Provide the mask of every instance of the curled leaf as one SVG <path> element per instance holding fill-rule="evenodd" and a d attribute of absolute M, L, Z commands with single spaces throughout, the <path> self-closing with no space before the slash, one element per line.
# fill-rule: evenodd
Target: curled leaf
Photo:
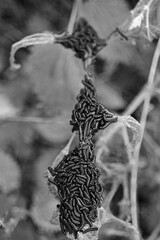
<path fill-rule="evenodd" d="M 130 116 L 121 116 L 123 117 L 119 117 L 119 119 L 127 128 L 129 139 L 130 143 L 133 148 L 139 143 L 142 135 L 141 132 L 141 126 L 139 122 L 137 120 Z"/>
<path fill-rule="evenodd" d="M 11 68 L 14 69 L 18 69 L 22 66 L 20 64 L 16 64 L 15 61 L 15 53 L 21 48 L 27 47 L 29 46 L 43 44 L 54 43 L 55 37 L 55 35 L 49 32 L 45 32 L 43 33 L 39 33 L 33 34 L 29 36 L 25 37 L 19 41 L 13 44 L 11 50 L 10 56 L 10 60 Z"/>
<path fill-rule="evenodd" d="M 139 1 L 135 8 L 132 10 L 130 15 L 126 20 L 119 28 L 122 33 L 129 38 L 133 38 L 133 39 L 142 37 L 146 39 L 151 42 L 152 41 L 156 38 L 158 38 L 160 34 L 159 14 L 160 4 L 158 0 L 142 0 L 140 1 Z"/>

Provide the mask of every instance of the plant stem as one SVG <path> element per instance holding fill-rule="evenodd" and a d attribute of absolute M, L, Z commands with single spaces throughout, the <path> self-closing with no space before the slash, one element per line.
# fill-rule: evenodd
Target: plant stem
<path fill-rule="evenodd" d="M 134 152 L 133 153 L 133 164 L 131 172 L 131 209 L 132 223 L 134 227 L 138 230 L 138 226 L 137 207 L 137 178 L 138 172 L 139 160 L 140 150 L 144 133 L 145 128 L 148 114 L 149 112 L 150 102 L 152 94 L 152 90 L 154 83 L 155 76 L 159 58 L 160 54 L 160 40 L 159 38 L 157 45 L 153 58 L 152 62 L 148 79 L 148 89 L 150 89 L 150 91 L 146 91 L 146 93 L 142 111 L 141 119 L 140 121 L 142 129 L 142 135 L 141 139 Z"/>
<path fill-rule="evenodd" d="M 146 84 L 143 88 L 137 95 L 132 102 L 128 105 L 126 109 L 123 113 L 123 115 L 128 116 L 126 115 L 131 115 L 140 105 L 144 100 L 146 92 Z"/>
<path fill-rule="evenodd" d="M 160 221 L 157 226 L 155 228 L 151 234 L 147 239 L 148 240 L 156 240 L 159 234 L 160 230 Z"/>
<path fill-rule="evenodd" d="M 34 123 L 50 124 L 52 123 L 54 124 L 58 123 L 62 123 L 66 120 L 62 119 L 58 118 L 60 117 L 49 118 L 33 117 L 23 117 L 16 116 L 14 117 L 0 117 L 0 121 L 1 125 L 4 121 L 4 123 L 9 122 L 19 122 Z"/>
<path fill-rule="evenodd" d="M 73 4 L 71 13 L 68 25 L 67 32 L 70 36 L 71 35 L 73 31 L 74 26 L 76 19 L 78 11 L 78 0 L 76 0 Z"/>

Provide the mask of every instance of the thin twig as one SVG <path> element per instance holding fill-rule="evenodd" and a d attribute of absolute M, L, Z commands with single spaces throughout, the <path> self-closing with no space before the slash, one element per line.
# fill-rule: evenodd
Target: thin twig
<path fill-rule="evenodd" d="M 148 132 L 145 132 L 144 137 L 145 135 L 145 139 L 144 140 L 148 147 L 150 147 L 155 154 L 156 154 L 159 159 L 160 157 L 160 152 L 159 145 Z"/>
<path fill-rule="evenodd" d="M 132 160 L 132 157 L 131 148 L 132 150 L 131 145 L 129 139 L 128 132 L 127 131 L 127 127 L 124 125 L 122 128 L 122 134 L 124 141 L 124 142 L 126 146 L 126 150 L 128 158 L 129 163 L 131 164 Z"/>
<path fill-rule="evenodd" d="M 72 34 L 76 19 L 78 11 L 78 0 L 76 0 L 73 4 L 71 13 L 67 29 L 67 32 L 70 36 Z"/>
<path fill-rule="evenodd" d="M 113 198 L 115 195 L 117 191 L 119 186 L 119 185 L 122 183 L 118 181 L 114 181 L 111 189 L 107 196 L 106 200 L 104 201 L 103 206 L 105 206 L 106 211 L 110 211 L 110 205 L 113 199 Z"/>
<path fill-rule="evenodd" d="M 132 223 L 134 227 L 138 230 L 139 226 L 138 225 L 137 206 L 137 178 L 139 162 L 139 158 L 140 150 L 141 146 L 147 119 L 147 118 L 149 111 L 151 97 L 151 93 L 152 91 L 147 91 L 146 94 L 143 106 L 141 118 L 141 122 L 140 120 L 142 131 L 142 135 L 141 139 L 134 152 L 133 155 L 134 164 L 133 164 L 131 172 L 131 211 Z M 160 54 L 160 40 L 159 40 L 154 54 L 152 62 L 148 79 L 148 88 L 151 90 L 152 90 L 154 82 L 156 71 Z"/>
<path fill-rule="evenodd" d="M 119 205 L 121 210 L 120 212 L 120 216 L 118 216 L 122 219 L 124 219 L 125 217 L 126 221 L 126 222 L 130 222 L 131 218 L 130 210 L 130 206 L 129 191 L 128 177 L 128 173 L 127 171 L 124 175 L 124 178 L 122 183 L 123 187 L 123 197 L 121 201 L 120 201 L 118 205 Z"/>
<path fill-rule="evenodd" d="M 133 114 L 135 111 L 141 104 L 144 100 L 146 92 L 146 84 L 144 88 L 143 86 L 143 88 L 137 95 L 133 100 L 127 107 L 123 113 L 122 115 L 126 115 L 125 116 Z"/>
<path fill-rule="evenodd" d="M 160 221 L 158 224 L 151 234 L 147 239 L 148 240 L 157 240 L 158 235 L 160 232 Z"/>
<path fill-rule="evenodd" d="M 6 122 L 4 123 L 9 122 L 19 122 L 34 123 L 41 123 L 45 124 L 54 123 L 64 122 L 64 119 L 56 118 L 57 117 L 52 118 L 48 118 L 34 117 L 4 117 L 0 118 L 0 123 L 3 122 L 1 123 Z"/>

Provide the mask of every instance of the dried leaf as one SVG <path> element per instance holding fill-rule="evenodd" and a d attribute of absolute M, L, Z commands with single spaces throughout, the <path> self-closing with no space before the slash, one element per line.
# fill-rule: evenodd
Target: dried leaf
<path fill-rule="evenodd" d="M 127 127 L 130 143 L 133 148 L 138 144 L 142 136 L 141 133 L 141 126 L 140 124 L 137 120 L 130 116 L 123 116 L 122 119 L 123 122 Z"/>
<path fill-rule="evenodd" d="M 132 10 L 130 15 L 120 27 L 119 29 L 130 39 L 134 39 L 142 37 L 148 40 L 148 41 L 152 41 L 156 38 L 159 38 L 160 34 L 159 14 L 160 10 L 160 4 L 159 0 L 143 0 L 139 1 L 135 8 Z"/>
<path fill-rule="evenodd" d="M 18 69 L 22 66 L 19 64 L 15 63 L 15 55 L 17 51 L 21 48 L 24 48 L 30 46 L 42 44 L 54 43 L 55 37 L 51 32 L 46 32 L 42 33 L 38 33 L 27 36 L 12 45 L 10 55 L 10 59 L 11 69 Z"/>

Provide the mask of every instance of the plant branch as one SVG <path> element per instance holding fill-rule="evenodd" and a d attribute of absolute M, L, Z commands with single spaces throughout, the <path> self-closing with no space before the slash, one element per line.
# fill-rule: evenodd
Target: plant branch
<path fill-rule="evenodd" d="M 158 236 L 158 235 L 160 232 L 160 221 L 158 224 L 151 234 L 147 239 L 148 240 L 156 240 Z"/>
<path fill-rule="evenodd" d="M 148 79 L 148 85 L 147 83 L 148 89 L 152 90 L 150 91 L 147 91 L 146 93 L 142 111 L 141 120 L 140 120 L 142 131 L 142 135 L 141 139 L 134 152 L 133 153 L 133 164 L 131 172 L 131 214 L 133 226 L 138 230 L 138 226 L 137 207 L 137 179 L 139 162 L 139 158 L 140 150 L 141 146 L 147 119 L 147 118 L 149 111 L 151 96 L 153 86 L 157 67 L 160 54 L 160 40 L 159 40 L 154 54 L 152 62 Z"/>
<path fill-rule="evenodd" d="M 41 123 L 45 124 L 54 123 L 64 122 L 64 119 L 60 119 L 55 117 L 53 118 L 49 118 L 33 117 L 25 117 L 21 116 L 23 117 L 4 117 L 0 118 L 0 123 L 7 122 L 19 122 L 34 123 Z"/>
<path fill-rule="evenodd" d="M 146 84 L 143 88 L 137 95 L 133 100 L 127 107 L 125 110 L 122 115 L 126 116 L 129 115 L 130 115 L 135 112 L 135 111 L 140 105 L 144 100 L 146 93 Z"/>
<path fill-rule="evenodd" d="M 73 4 L 71 13 L 67 29 L 67 32 L 70 36 L 72 34 L 73 30 L 77 15 L 78 11 L 78 0 L 76 0 Z"/>

